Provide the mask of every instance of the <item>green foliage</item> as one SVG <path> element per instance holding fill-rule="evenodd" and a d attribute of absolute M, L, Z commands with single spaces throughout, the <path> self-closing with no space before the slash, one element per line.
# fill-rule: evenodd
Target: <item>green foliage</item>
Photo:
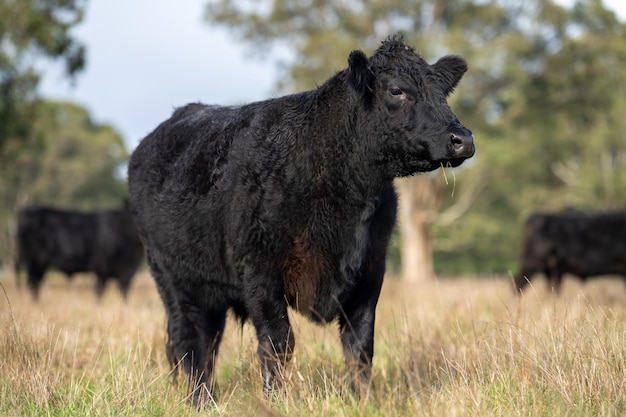
<path fill-rule="evenodd" d="M 275 45 L 290 52 L 292 59 L 286 63 L 278 85 L 284 92 L 310 88 L 345 66 L 349 51 L 356 48 L 371 52 L 383 38 L 397 32 L 405 32 L 407 40 L 429 61 L 448 53 L 460 54 L 468 60 L 470 68 L 450 102 L 459 119 L 475 133 L 477 155 L 459 170 L 459 196 L 464 182 L 482 185 L 466 188 L 476 194 L 473 207 L 454 224 L 435 227 L 435 269 L 442 274 L 505 272 L 515 269 L 524 218 L 532 212 L 573 208 L 588 210 L 624 209 L 626 203 L 626 141 L 623 136 L 626 129 L 626 26 L 598 0 L 582 0 L 567 9 L 551 1 L 533 0 L 527 1 L 423 0 L 418 2 L 381 0 L 365 1 L 243 1 L 215 0 L 207 6 L 207 18 L 212 24 L 223 25 L 241 41 L 249 43 L 258 52 L 264 53 Z M 445 201 L 442 210 L 456 203 L 456 197 Z"/>
<path fill-rule="evenodd" d="M 84 46 L 71 36 L 70 29 L 82 20 L 86 0 L 0 0 L 0 163 L 4 158 L 3 148 L 10 141 L 22 142 L 28 135 L 31 121 L 36 105 L 36 89 L 39 79 L 39 74 L 35 67 L 37 59 L 44 58 L 64 62 L 67 75 L 72 76 L 81 70 L 85 65 Z"/>
<path fill-rule="evenodd" d="M 20 184 L 19 195 L 19 204 L 30 203 L 92 209 L 119 204 L 126 195 L 126 183 L 121 177 L 121 168 L 128 158 L 128 153 L 121 137 L 110 125 L 94 123 L 86 109 L 74 104 L 48 102 L 41 106 L 39 116 L 33 125 L 35 145 L 31 151 L 23 153 L 16 175 L 16 183 Z"/>
<path fill-rule="evenodd" d="M 482 194 L 457 228 L 437 231 L 438 238 L 458 237 L 467 244 L 463 250 L 437 254 L 439 258 L 453 259 L 457 256 L 474 259 L 474 265 L 465 272 L 515 271 L 524 217 L 535 211 L 554 211 L 566 208 L 586 210 L 603 210 L 622 209 L 626 208 L 626 195 L 622 193 L 626 171 L 626 143 L 623 139 L 624 123 L 623 117 L 626 80 L 626 56 L 623 42 L 618 41 L 626 36 L 626 27 L 596 1 L 578 3 L 571 11 L 560 10 L 545 3 L 529 16 L 535 23 L 535 29 L 520 32 L 513 44 L 518 45 L 502 57 L 504 76 L 491 110 L 498 116 L 488 126 L 488 135 L 475 130 L 479 145 L 475 166 L 466 172 L 468 176 L 479 176 L 485 184 Z M 468 244 L 467 235 L 473 236 L 473 245 Z M 485 120 L 490 120 L 492 114 L 484 113 Z"/>
<path fill-rule="evenodd" d="M 94 122 L 86 109 L 72 103 L 40 102 L 33 120 L 29 138 L 22 143 L 11 159 L 0 166 L 0 248 L 7 248 L 0 252 L 0 263 L 9 262 L 13 239 L 16 210 L 27 204 L 38 204 L 87 210 L 118 207 L 128 193 L 122 170 L 128 158 L 128 153 L 121 136 L 109 125 Z M 4 150 L 13 152 L 8 145 Z"/>
<path fill-rule="evenodd" d="M 39 98 L 37 89 L 40 73 L 38 64 L 43 60 L 64 64 L 66 76 L 72 79 L 85 66 L 85 48 L 71 33 L 72 28 L 82 21 L 86 0 L 0 0 L 0 266 L 8 264 L 12 257 L 12 252 L 16 210 L 27 204 L 44 204 L 74 208 L 91 209 L 118 206 L 126 196 L 126 184 L 122 177 L 123 164 L 128 160 L 128 153 L 120 136 L 111 126 L 95 123 L 86 110 L 75 104 L 47 102 Z"/>
<path fill-rule="evenodd" d="M 356 47 L 371 53 L 386 36 L 400 31 L 410 34 L 432 29 L 429 15 L 442 13 L 436 1 L 419 2 L 382 0 L 368 1 L 336 1 L 331 0 L 317 1 L 262 1 L 258 2 L 219 0 L 208 3 L 206 17 L 211 23 L 225 26 L 239 39 L 252 45 L 255 52 L 263 54 L 270 50 L 271 45 L 283 46 L 294 54 L 293 60 L 285 65 L 286 73 L 278 83 L 279 90 L 286 92 L 312 88 L 347 65 L 347 55 Z M 420 51 L 425 52 L 422 48 L 429 44 L 420 43 Z M 406 36 L 412 42 L 416 37 Z M 430 33 L 429 37 L 436 37 L 436 33 Z"/>

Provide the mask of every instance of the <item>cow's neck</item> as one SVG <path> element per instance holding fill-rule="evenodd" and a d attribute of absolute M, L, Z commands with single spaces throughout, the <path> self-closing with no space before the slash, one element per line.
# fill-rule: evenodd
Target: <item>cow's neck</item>
<path fill-rule="evenodd" d="M 338 75 L 315 91 L 315 103 L 309 112 L 310 120 L 310 141 L 309 146 L 315 181 L 314 186 L 319 193 L 329 193 L 338 198 L 351 201 L 355 203 L 359 200 L 365 203 L 377 198 L 387 187 L 391 179 L 383 173 L 381 167 L 376 165 L 367 147 L 373 138 L 364 136 L 359 126 L 365 116 L 365 110 L 350 91 L 350 87 L 345 84 Z"/>

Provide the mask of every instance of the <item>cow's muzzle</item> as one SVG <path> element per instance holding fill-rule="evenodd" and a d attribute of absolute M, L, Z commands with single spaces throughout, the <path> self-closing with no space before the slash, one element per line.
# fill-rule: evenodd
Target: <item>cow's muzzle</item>
<path fill-rule="evenodd" d="M 450 135 L 450 139 L 455 153 L 457 158 L 469 158 L 473 156 L 475 152 L 474 139 L 473 134 L 466 135 L 454 133 Z"/>

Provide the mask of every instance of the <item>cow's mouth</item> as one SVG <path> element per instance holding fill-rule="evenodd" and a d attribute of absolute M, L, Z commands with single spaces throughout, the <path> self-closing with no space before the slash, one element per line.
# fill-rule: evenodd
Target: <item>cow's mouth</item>
<path fill-rule="evenodd" d="M 434 162 L 435 169 L 439 167 L 447 168 L 448 167 L 454 168 L 459 166 L 467 159 L 471 158 L 475 153 L 475 146 L 473 142 L 473 135 L 467 136 L 462 136 L 452 135 L 453 151 L 454 156 L 451 158 L 447 158 Z"/>
<path fill-rule="evenodd" d="M 454 168 L 460 166 L 465 160 L 470 158 L 471 156 L 456 158 L 441 160 L 437 162 L 434 163 L 435 167 L 435 169 L 440 167 L 445 168 Z M 472 154 L 473 156 L 473 151 Z"/>
<path fill-rule="evenodd" d="M 475 151 L 473 144 L 472 144 L 470 149 L 468 149 L 460 155 L 455 152 L 440 159 L 434 159 L 426 157 L 422 154 L 413 154 L 407 153 L 403 154 L 400 160 L 394 165 L 395 176 L 400 177 L 413 175 L 420 172 L 428 172 L 433 171 L 439 168 L 454 168 L 459 166 L 467 159 L 473 156 Z"/>

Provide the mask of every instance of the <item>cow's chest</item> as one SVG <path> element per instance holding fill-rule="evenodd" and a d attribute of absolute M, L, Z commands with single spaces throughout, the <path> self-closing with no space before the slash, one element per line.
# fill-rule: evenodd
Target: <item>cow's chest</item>
<path fill-rule="evenodd" d="M 316 234 L 317 230 L 304 227 L 299 229 L 293 234 L 280 266 L 285 296 L 290 306 L 315 320 L 330 321 L 340 312 L 342 303 L 348 296 L 358 280 L 363 266 L 366 261 L 365 256 L 369 240 L 369 218 L 372 211 L 368 209 L 363 212 L 358 221 L 351 224 L 340 224 L 334 229 L 327 230 L 327 234 Z"/>

